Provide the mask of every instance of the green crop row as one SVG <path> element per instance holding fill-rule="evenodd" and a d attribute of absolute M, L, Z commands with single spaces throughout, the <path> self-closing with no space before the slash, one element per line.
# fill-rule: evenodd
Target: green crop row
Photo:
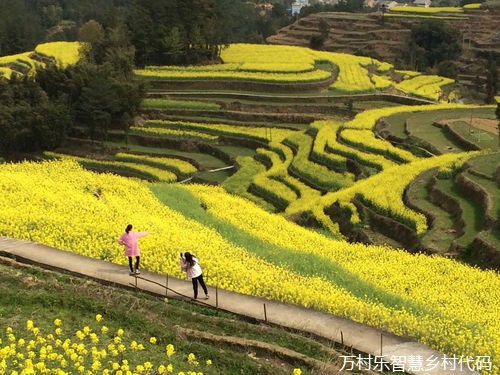
<path fill-rule="evenodd" d="M 131 127 L 130 129 L 132 134 L 147 135 L 153 135 L 162 137 L 173 138 L 192 139 L 196 140 L 211 141 L 215 141 L 219 137 L 201 132 L 187 130 L 175 129 L 169 129 L 154 127 L 147 127 L 149 128 L 141 127 Z"/>
<path fill-rule="evenodd" d="M 274 205 L 277 211 L 284 211 L 291 203 L 297 199 L 297 194 L 287 186 L 278 180 L 262 175 L 258 175 L 253 180 L 249 188 L 249 192 L 262 198 Z"/>
<path fill-rule="evenodd" d="M 216 110 L 220 109 L 220 105 L 215 103 L 211 103 L 195 101 L 173 100 L 158 98 L 147 98 L 142 101 L 141 107 L 145 109 L 153 108 L 164 109 L 183 109 L 206 110 Z"/>
<path fill-rule="evenodd" d="M 314 137 L 313 146 L 310 155 L 311 161 L 324 165 L 330 169 L 337 171 L 343 172 L 347 171 L 346 158 L 339 154 L 326 152 L 326 149 L 329 139 L 336 139 L 336 131 L 331 127 L 325 126 L 321 126 L 319 121 L 315 121 L 310 127 L 307 132 L 309 134 Z"/>
<path fill-rule="evenodd" d="M 287 172 L 294 158 L 294 154 L 291 148 L 281 143 L 272 143 L 268 146 L 273 153 L 269 154 L 273 165 L 268 171 L 268 174 L 273 178 L 281 182 L 294 191 L 299 199 L 302 198 L 306 200 L 311 199 L 309 198 L 320 196 L 321 192 L 315 189 L 298 179 L 292 176 Z M 292 207 L 295 203 L 294 201 L 291 205 Z"/>
<path fill-rule="evenodd" d="M 279 210 L 286 210 L 294 205 L 299 199 L 306 200 L 313 198 L 319 197 L 321 193 L 296 178 L 289 175 L 288 170 L 294 157 L 292 150 L 283 144 L 274 142 L 269 145 L 270 149 L 266 149 L 262 148 L 258 149 L 254 158 L 266 166 L 268 169 L 257 174 L 252 178 L 252 183 L 249 191 L 258 196 L 273 204 Z M 308 210 L 304 208 L 302 211 Z"/>
<path fill-rule="evenodd" d="M 268 211 L 274 211 L 275 207 L 266 201 L 250 193 L 248 190 L 255 176 L 266 171 L 266 167 L 252 157 L 248 156 L 241 156 L 236 158 L 236 162 L 238 165 L 237 171 L 225 180 L 222 184 L 225 190 L 231 193 L 245 198 L 253 202 Z"/>

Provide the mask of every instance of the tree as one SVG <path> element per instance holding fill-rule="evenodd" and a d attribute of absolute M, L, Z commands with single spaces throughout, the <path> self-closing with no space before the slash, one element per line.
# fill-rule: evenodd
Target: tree
<path fill-rule="evenodd" d="M 438 75 L 447 77 L 455 79 L 458 75 L 458 71 L 457 64 L 453 61 L 447 60 L 446 60 L 439 62 L 437 65 L 437 73 Z"/>
<path fill-rule="evenodd" d="M 364 0 L 344 0 L 339 2 L 336 4 L 325 4 L 317 2 L 313 3 L 310 0 L 310 5 L 301 8 L 299 15 L 301 19 L 302 18 L 311 14 L 323 12 L 359 12 L 363 10 L 364 6 Z"/>
<path fill-rule="evenodd" d="M 319 22 L 318 29 L 320 33 L 320 35 L 326 39 L 329 36 L 330 30 L 331 29 L 329 23 L 323 18 L 321 18 Z"/>
<path fill-rule="evenodd" d="M 105 30 L 105 36 L 102 41 L 98 40 L 91 44 L 87 57 L 73 67 L 68 68 L 69 81 L 66 85 L 71 88 L 70 94 L 73 111 L 73 117 L 76 124 L 82 125 L 87 128 L 91 139 L 106 140 L 109 129 L 114 128 L 127 130 L 137 112 L 145 90 L 143 82 L 133 78 L 134 56 L 135 51 L 128 39 L 125 24 L 117 19 L 114 26 Z"/>
<path fill-rule="evenodd" d="M 26 77 L 20 80 L 14 77 L 10 81 L 0 81 L 0 131 L 2 135 L 0 139 L 0 156 L 9 157 L 21 153 L 29 153 L 56 148 L 63 139 L 70 122 L 69 110 L 63 102 L 56 100 L 52 102 L 42 88 L 33 79 Z"/>
<path fill-rule="evenodd" d="M 166 64 L 173 65 L 178 64 L 182 62 L 183 58 L 186 54 L 186 43 L 181 31 L 178 27 L 173 27 L 168 34 L 164 37 L 162 41 L 163 47 L 163 53 L 165 56 L 164 60 Z"/>
<path fill-rule="evenodd" d="M 154 65 L 196 63 L 204 60 L 218 58 L 220 46 L 231 40 L 233 28 L 228 20 L 230 12 L 226 13 L 222 11 L 227 7 L 231 10 L 236 6 L 241 7 L 243 3 L 239 0 L 209 0 L 133 0 L 132 11 L 128 13 L 126 22 L 131 32 L 131 40 L 136 49 L 136 60 L 139 66 L 150 64 Z"/>
<path fill-rule="evenodd" d="M 45 31 L 42 25 L 41 16 L 37 11 L 30 6 L 29 2 L 22 0 L 0 0 L 0 5 L 1 9 L 8 9 L 8 11 L 2 12 L 0 16 L 0 56 L 9 55 L 31 50 L 45 37 Z"/>
<path fill-rule="evenodd" d="M 481 3 L 485 1 L 481 0 L 460 0 L 459 4 L 462 8 L 465 5 L 473 3 Z"/>
<path fill-rule="evenodd" d="M 58 24 L 62 19 L 62 15 L 63 11 L 62 7 L 58 4 L 48 4 L 48 5 L 42 7 L 42 21 L 43 25 L 47 28 L 52 27 Z"/>
<path fill-rule="evenodd" d="M 324 43 L 328 37 L 330 32 L 330 26 L 327 21 L 322 18 L 321 18 L 319 22 L 318 27 L 319 35 L 313 35 L 310 39 L 310 48 L 319 50 L 319 49 L 323 48 Z"/>
<path fill-rule="evenodd" d="M 498 145 L 500 148 L 500 98 L 496 98 L 497 102 L 496 112 L 495 110 L 496 117 L 498 121 L 497 127 L 498 135 Z"/>
<path fill-rule="evenodd" d="M 144 83 L 133 77 L 134 59 L 134 48 L 129 42 L 127 29 L 123 20 L 117 17 L 108 28 L 103 30 L 103 37 L 98 33 L 96 38 L 89 38 L 89 47 L 81 61 L 75 65 L 63 70 L 54 67 L 43 70 L 37 75 L 37 80 L 51 100 L 58 100 L 65 103 L 70 112 L 73 126 L 85 127 L 92 140 L 107 140 L 109 130 L 113 128 L 127 130 L 137 112 L 144 95 Z M 95 22 L 90 30 L 100 30 L 96 26 Z"/>
<path fill-rule="evenodd" d="M 322 47 L 323 49 L 324 42 L 324 38 L 320 35 L 312 35 L 309 42 L 309 46 L 311 49 L 320 50 Z"/>
<path fill-rule="evenodd" d="M 278 19 L 282 19 L 287 17 L 287 9 L 285 4 L 279 3 L 274 3 L 273 6 L 272 12 L 271 14 L 273 18 Z"/>
<path fill-rule="evenodd" d="M 486 63 L 486 83 L 485 87 L 486 91 L 486 95 L 485 102 L 488 104 L 494 103 L 495 96 L 498 90 L 498 79 L 497 66 L 496 62 L 494 58 L 490 56 Z"/>
<path fill-rule="evenodd" d="M 433 20 L 426 20 L 412 26 L 409 40 L 407 44 L 408 47 L 403 52 L 403 57 L 408 65 L 412 68 L 416 68 L 419 70 L 423 70 L 434 67 L 439 63 L 446 60 L 454 60 L 461 54 L 460 34 L 459 30 L 446 23 Z"/>
<path fill-rule="evenodd" d="M 114 119 L 120 111 L 119 99 L 113 81 L 109 79 L 110 71 L 109 67 L 105 67 L 92 65 L 81 65 L 79 68 L 79 73 L 86 78 L 81 88 L 80 94 L 75 104 L 75 119 L 78 124 L 84 125 L 88 129 L 91 140 L 99 139 L 104 140 L 107 138 L 107 133 Z"/>
<path fill-rule="evenodd" d="M 82 42 L 86 42 L 91 44 L 102 43 L 105 36 L 104 29 L 101 24 L 94 20 L 90 20 L 81 26 L 78 32 L 78 40 Z"/>

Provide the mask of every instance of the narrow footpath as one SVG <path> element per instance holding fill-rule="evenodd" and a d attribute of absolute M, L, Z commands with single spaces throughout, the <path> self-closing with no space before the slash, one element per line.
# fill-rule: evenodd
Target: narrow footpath
<path fill-rule="evenodd" d="M 448 361 L 443 361 L 444 354 L 404 337 L 399 337 L 384 331 L 329 314 L 293 305 L 214 288 L 209 285 L 210 299 L 200 301 L 215 308 L 285 327 L 310 333 L 340 343 L 355 350 L 365 353 L 362 357 L 366 358 L 370 354 L 377 357 L 382 355 L 386 360 L 397 359 L 408 373 L 424 373 L 433 375 L 454 373 L 463 375 L 480 374 L 467 368 L 461 369 L 457 365 L 454 370 Z M 122 287 L 137 289 L 145 292 L 164 297 L 189 300 L 192 295 L 192 286 L 190 281 L 180 279 L 142 270 L 138 277 L 130 276 L 128 267 L 61 250 L 33 242 L 0 237 L 0 255 L 14 259 L 19 262 L 33 264 L 44 268 L 67 273 L 81 277 L 86 277 L 104 283 Z M 348 361 L 347 369 L 354 364 L 354 357 Z M 368 363 L 363 369 L 368 369 Z"/>

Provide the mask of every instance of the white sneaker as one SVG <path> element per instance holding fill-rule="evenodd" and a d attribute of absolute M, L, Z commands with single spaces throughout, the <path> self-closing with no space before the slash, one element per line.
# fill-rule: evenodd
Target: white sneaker
<path fill-rule="evenodd" d="M 207 295 L 209 294 L 205 295 L 205 299 L 209 300 L 207 299 L 209 299 L 209 295 Z"/>
<path fill-rule="evenodd" d="M 135 275 L 139 275 L 141 273 L 139 269 L 136 269 L 135 271 Z"/>

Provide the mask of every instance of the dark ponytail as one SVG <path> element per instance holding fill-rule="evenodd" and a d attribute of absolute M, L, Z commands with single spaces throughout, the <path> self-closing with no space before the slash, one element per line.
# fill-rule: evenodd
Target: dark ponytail
<path fill-rule="evenodd" d="M 128 224 L 125 230 L 126 233 L 128 234 L 132 229 L 132 224 Z"/>
<path fill-rule="evenodd" d="M 185 252 L 184 256 L 186 261 L 189 265 L 191 267 L 193 267 L 195 263 L 194 259 L 192 254 L 188 252 Z"/>

